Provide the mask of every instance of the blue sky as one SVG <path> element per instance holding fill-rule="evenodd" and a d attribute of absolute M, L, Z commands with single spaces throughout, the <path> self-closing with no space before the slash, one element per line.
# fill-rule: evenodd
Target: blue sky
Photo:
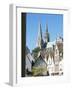
<path fill-rule="evenodd" d="M 46 14 L 32 13 L 27 13 L 26 20 L 26 44 L 30 50 L 31 52 L 33 48 L 34 49 L 36 46 L 38 33 L 39 24 L 38 26 L 39 22 L 40 21 L 42 28 L 43 37 L 46 30 L 46 22 L 48 25 L 48 31 L 50 35 L 50 41 L 54 41 L 58 35 L 62 36 L 63 38 L 63 15 L 61 14 Z"/>

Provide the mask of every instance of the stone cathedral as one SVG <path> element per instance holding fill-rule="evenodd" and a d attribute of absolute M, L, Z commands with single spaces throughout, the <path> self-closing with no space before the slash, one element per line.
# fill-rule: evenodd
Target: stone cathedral
<path fill-rule="evenodd" d="M 39 54 L 38 52 L 38 56 L 40 56 L 45 62 L 47 66 L 47 69 L 49 73 L 49 75 L 62 75 L 63 73 L 63 38 L 60 36 L 58 37 L 53 41 L 51 43 L 50 39 L 50 35 L 48 31 L 48 26 L 46 23 L 45 32 L 44 38 L 42 32 L 42 27 L 40 22 L 39 25 L 38 30 L 39 28 L 38 32 L 37 43 L 37 47 L 41 48 L 40 49 Z M 43 73 L 46 74 L 46 73 L 47 72 Z"/>
<path fill-rule="evenodd" d="M 60 36 L 57 37 L 54 41 L 50 41 L 50 34 L 48 29 L 48 25 L 46 24 L 45 28 L 45 32 L 43 36 L 41 23 L 39 23 L 38 30 L 38 35 L 36 45 L 37 45 L 32 52 L 32 54 L 28 48 L 25 49 L 27 49 L 26 52 L 27 52 L 26 55 L 26 76 L 46 76 L 44 75 L 48 76 L 61 75 L 63 75 L 63 38 Z"/>

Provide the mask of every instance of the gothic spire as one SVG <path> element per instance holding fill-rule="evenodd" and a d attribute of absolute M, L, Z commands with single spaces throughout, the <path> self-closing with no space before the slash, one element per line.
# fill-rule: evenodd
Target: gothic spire
<path fill-rule="evenodd" d="M 38 43 L 37 41 L 38 47 L 42 48 L 43 43 L 42 34 L 42 30 L 41 23 L 39 21 L 39 25 L 38 30 L 39 28 L 38 33 Z"/>
<path fill-rule="evenodd" d="M 45 37 L 45 41 L 46 43 L 50 41 L 50 39 L 48 31 L 48 26 L 46 22 L 46 28 Z"/>

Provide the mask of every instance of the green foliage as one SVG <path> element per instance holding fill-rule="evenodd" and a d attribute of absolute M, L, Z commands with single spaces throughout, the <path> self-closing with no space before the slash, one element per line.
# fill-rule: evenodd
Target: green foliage
<path fill-rule="evenodd" d="M 39 49 L 41 48 L 37 47 L 33 49 L 32 52 L 33 56 L 36 61 L 38 54 L 38 52 L 41 50 Z"/>
<path fill-rule="evenodd" d="M 33 53 L 38 53 L 40 51 L 40 47 L 37 47 L 33 49 L 32 52 Z"/>
<path fill-rule="evenodd" d="M 33 66 L 32 71 L 33 76 L 39 76 L 44 74 L 42 73 L 46 71 L 47 73 L 47 68 L 45 67 L 34 67 Z"/>

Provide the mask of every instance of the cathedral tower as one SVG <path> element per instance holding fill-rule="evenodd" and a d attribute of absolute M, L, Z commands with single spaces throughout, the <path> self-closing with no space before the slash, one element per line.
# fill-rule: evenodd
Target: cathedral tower
<path fill-rule="evenodd" d="M 46 30 L 44 39 L 45 43 L 50 42 L 50 39 L 48 31 L 48 25 L 46 23 Z"/>
<path fill-rule="evenodd" d="M 40 21 L 39 24 L 38 36 L 37 46 L 41 48 L 40 49 L 42 48 L 43 44 L 42 32 L 42 29 Z"/>

